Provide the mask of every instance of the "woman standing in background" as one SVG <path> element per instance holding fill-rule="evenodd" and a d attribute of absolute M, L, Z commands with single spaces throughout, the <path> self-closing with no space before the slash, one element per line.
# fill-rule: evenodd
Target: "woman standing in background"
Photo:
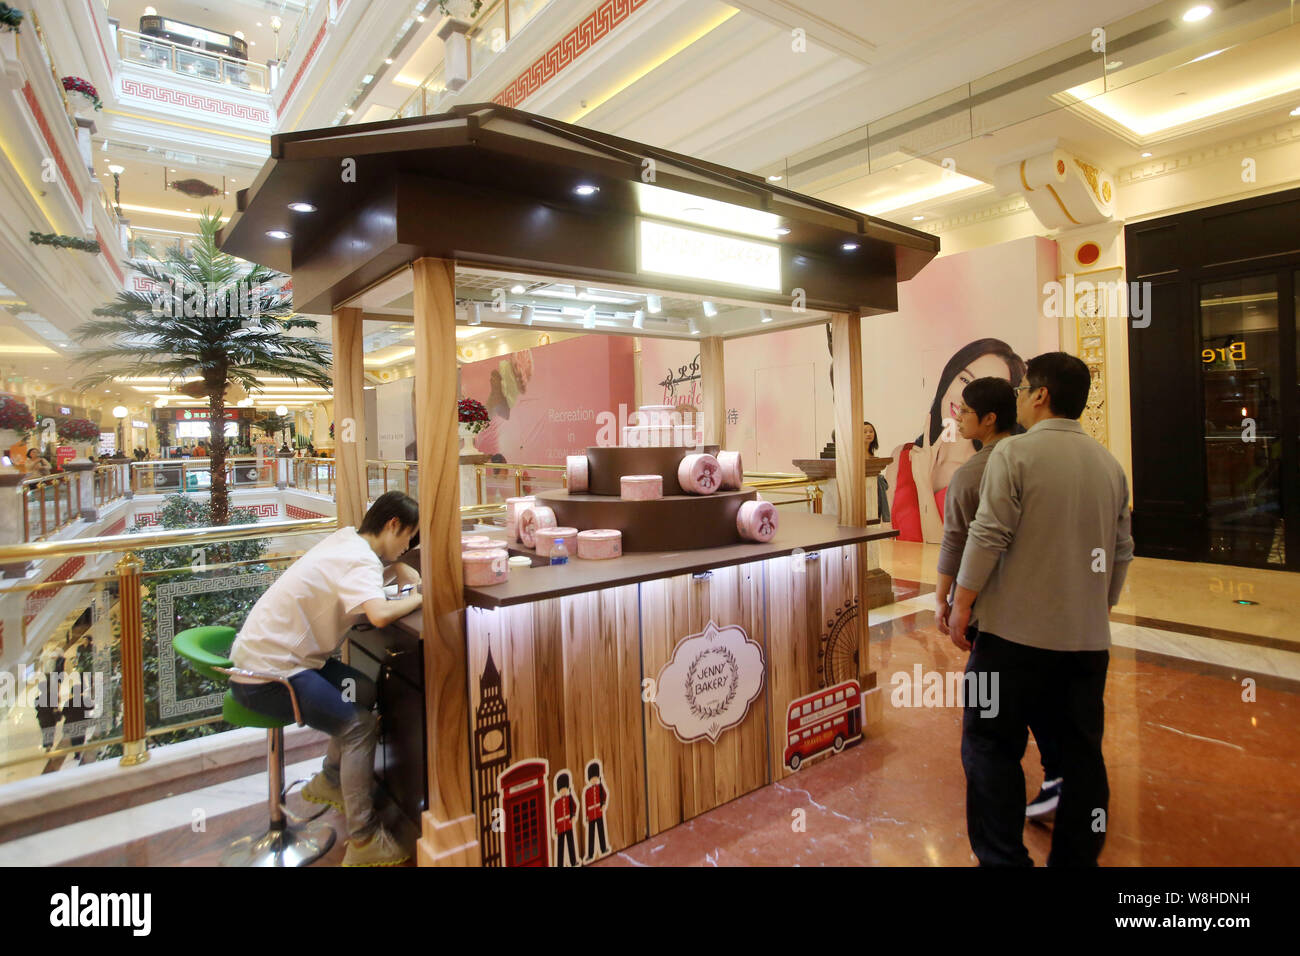
<path fill-rule="evenodd" d="M 882 473 L 877 478 L 878 500 L 878 515 L 881 522 L 886 524 L 890 523 L 890 515 L 888 489 L 889 485 Z M 864 421 L 864 443 L 868 457 L 876 457 L 879 446 L 878 436 L 873 424 L 868 421 Z"/>

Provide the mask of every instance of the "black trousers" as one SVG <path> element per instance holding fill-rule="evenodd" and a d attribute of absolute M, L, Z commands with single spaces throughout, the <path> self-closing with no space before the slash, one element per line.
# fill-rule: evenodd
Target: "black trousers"
<path fill-rule="evenodd" d="M 1059 749 L 1053 716 L 1041 710 L 1029 715 L 1028 724 L 1037 745 L 1043 770 L 1043 783 L 1061 778 Z M 967 641 L 973 646 L 979 633 L 977 625 L 969 624 L 966 633 Z"/>
<path fill-rule="evenodd" d="M 967 824 L 972 849 L 982 866 L 1028 866 L 1033 864 L 1022 839 L 1025 822 L 1025 782 L 1021 764 L 1031 723 L 1052 729 L 1043 735 L 1055 738 L 1060 774 L 1064 779 L 1054 823 L 1048 866 L 1094 866 L 1105 842 L 1109 791 L 1102 749 L 1104 722 L 1104 693 L 1109 651 L 1051 651 L 1018 644 L 981 630 L 974 643 L 966 670 L 991 689 L 993 674 L 997 677 L 996 715 L 983 717 L 977 700 L 964 708 L 961 753 L 967 780 Z"/>

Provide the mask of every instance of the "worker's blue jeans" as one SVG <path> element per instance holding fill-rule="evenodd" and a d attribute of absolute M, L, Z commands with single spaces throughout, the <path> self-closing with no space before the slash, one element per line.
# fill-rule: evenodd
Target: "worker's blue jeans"
<path fill-rule="evenodd" d="M 350 839 L 363 841 L 371 835 L 377 826 L 372 797 L 374 756 L 377 739 L 377 718 L 373 708 L 376 697 L 376 686 L 367 676 L 335 659 L 330 659 L 321 669 L 304 671 L 289 678 L 298 701 L 302 722 L 329 735 L 330 741 L 322 770 L 327 781 L 342 791 Z M 295 720 L 288 690 L 280 683 L 246 683 L 231 681 L 232 694 L 239 703 L 253 711 L 291 723 Z"/>

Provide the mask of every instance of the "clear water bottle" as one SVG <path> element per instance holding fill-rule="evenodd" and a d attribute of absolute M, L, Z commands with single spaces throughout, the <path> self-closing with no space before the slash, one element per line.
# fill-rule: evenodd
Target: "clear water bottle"
<path fill-rule="evenodd" d="M 560 565 L 567 564 L 568 560 L 568 552 L 566 542 L 564 538 L 560 537 L 553 542 L 550 560 L 550 565 Z"/>

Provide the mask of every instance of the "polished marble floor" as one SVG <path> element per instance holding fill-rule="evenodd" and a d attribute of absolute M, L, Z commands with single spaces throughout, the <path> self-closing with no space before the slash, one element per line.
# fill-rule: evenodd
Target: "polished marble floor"
<path fill-rule="evenodd" d="M 1300 633 L 1288 619 L 1300 603 L 1300 575 L 1137 559 L 1124 598 L 1112 616 L 1113 647 L 1107 689 L 1105 751 L 1112 792 L 1108 840 L 1100 862 L 1113 866 L 1296 865 L 1300 857 Z M 602 861 L 601 865 L 854 865 L 971 866 L 964 812 L 965 783 L 959 755 L 960 711 L 955 708 L 894 707 L 887 696 L 882 729 L 842 755 L 813 762 L 788 779 L 747 795 Z M 224 783 L 0 846 L 0 864 L 212 865 L 229 839 L 265 824 L 263 774 Z M 934 548 L 894 543 L 881 547 L 882 564 L 895 575 L 895 604 L 871 611 L 873 666 L 887 694 L 897 672 L 962 670 L 966 657 L 933 627 Z M 1036 862 L 1043 863 L 1051 840 L 1048 827 L 1027 824 L 1025 842 Z M 1036 791 L 1042 775 L 1032 737 L 1024 762 L 1026 798 Z M 345 851 L 341 840 L 317 865 L 337 865 Z M 196 832 L 191 821 L 194 806 L 207 807 L 205 828 Z M 332 810 L 323 817 L 342 834 L 343 818 Z M 309 761 L 290 770 L 290 779 L 316 769 Z M 804 810 L 805 830 L 792 828 L 795 810 Z M 1260 603 L 1246 606 L 1231 604 L 1237 594 Z"/>

